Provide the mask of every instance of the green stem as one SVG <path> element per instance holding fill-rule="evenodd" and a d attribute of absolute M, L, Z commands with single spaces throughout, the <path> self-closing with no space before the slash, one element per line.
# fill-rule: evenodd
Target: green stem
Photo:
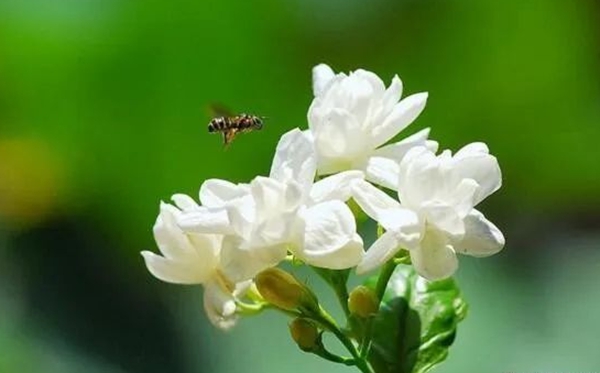
<path fill-rule="evenodd" d="M 290 317 L 295 318 L 302 317 L 304 316 L 301 312 L 297 311 L 287 310 L 277 307 L 271 304 L 267 303 L 264 307 L 266 309 L 272 309 L 280 312 Z"/>
<path fill-rule="evenodd" d="M 367 362 L 363 359 L 353 343 L 339 328 L 335 322 L 331 317 L 326 311 L 322 309 L 319 319 L 314 321 L 319 322 L 324 329 L 329 331 L 335 335 L 338 339 L 350 353 L 352 356 L 358 369 L 359 369 L 364 373 L 374 373 L 370 367 Z"/>
<path fill-rule="evenodd" d="M 381 302 L 388 283 L 397 265 L 394 260 L 389 260 L 382 268 L 379 275 L 375 290 L 376 295 L 379 301 Z"/>
<path fill-rule="evenodd" d="M 376 285 L 375 289 L 375 293 L 377 298 L 380 303 L 383 301 L 383 297 L 389 281 L 398 263 L 392 259 L 385 263 L 382 268 L 379 275 Z M 369 319 L 367 322 L 364 336 L 361 342 L 360 350 L 360 354 L 361 358 L 365 359 L 368 355 L 371 343 L 373 329 L 372 326 L 372 319 Z"/>
<path fill-rule="evenodd" d="M 269 304 L 265 304 L 264 308 L 271 308 L 292 317 L 307 317 L 318 323 L 323 329 L 333 333 L 336 337 L 352 355 L 352 359 L 343 358 L 339 356 L 326 352 L 327 357 L 320 355 L 328 360 L 334 359 L 347 365 L 355 365 L 364 373 L 374 373 L 364 359 L 360 355 L 350 338 L 347 337 L 340 329 L 333 318 L 321 307 L 318 315 L 306 315 L 296 311 L 291 311 L 282 309 Z M 352 360 L 352 364 L 348 363 Z"/>
<path fill-rule="evenodd" d="M 393 260 L 397 265 L 400 264 L 411 264 L 411 258 L 409 253 L 405 250 L 401 250 L 401 254 L 404 254 L 393 258 Z"/>
<path fill-rule="evenodd" d="M 350 312 L 349 308 L 348 303 L 349 294 L 346 286 L 341 284 L 337 285 L 337 286 L 332 284 L 333 289 L 342 308 L 346 318 L 348 319 L 350 316 Z"/>
<path fill-rule="evenodd" d="M 359 350 L 361 358 L 366 359 L 368 355 L 369 350 L 371 346 L 372 335 L 373 327 L 373 317 L 371 317 L 365 321 L 365 329 L 363 338 L 360 345 Z"/>
<path fill-rule="evenodd" d="M 237 313 L 241 315 L 253 315 L 257 314 L 261 312 L 266 308 L 268 308 L 268 304 L 266 303 L 257 303 L 251 304 L 240 301 L 236 301 L 237 309 Z"/>
<path fill-rule="evenodd" d="M 360 362 L 360 357 L 351 341 L 340 331 L 335 322 L 327 312 L 321 308 L 319 317 L 309 317 L 321 325 L 325 329 L 333 333 L 352 354 L 353 358 L 348 358 L 333 354 L 324 348 L 323 345 L 321 349 L 310 352 L 330 361 L 343 364 L 349 366 L 356 366 L 365 373 L 374 373 L 369 370 L 363 370 L 360 366 L 365 364 L 364 360 Z M 291 311 L 279 308 L 270 304 L 263 304 L 261 309 L 271 309 L 276 310 L 294 318 L 301 317 L 308 317 L 300 312 L 296 311 Z"/>
<path fill-rule="evenodd" d="M 354 359 L 340 356 L 334 354 L 330 352 L 323 348 L 318 350 L 312 352 L 312 353 L 325 359 L 332 362 L 343 364 L 349 366 L 354 366 L 356 365 L 356 361 Z"/>

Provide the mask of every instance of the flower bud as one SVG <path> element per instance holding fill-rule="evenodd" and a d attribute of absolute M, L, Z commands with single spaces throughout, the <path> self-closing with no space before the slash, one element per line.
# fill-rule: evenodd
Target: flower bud
<path fill-rule="evenodd" d="M 318 330 L 315 324 L 307 319 L 301 318 L 295 318 L 289 325 L 290 333 L 293 339 L 301 350 L 308 352 L 314 351 L 318 349 L 320 345 L 320 335 Z"/>
<path fill-rule="evenodd" d="M 363 318 L 366 318 L 378 312 L 379 304 L 376 294 L 370 288 L 361 285 L 352 290 L 349 295 L 348 304 L 349 309 L 351 313 Z"/>
<path fill-rule="evenodd" d="M 285 310 L 299 310 L 306 313 L 314 313 L 318 312 L 319 308 L 317 299 L 313 292 L 290 274 L 278 268 L 269 268 L 259 273 L 255 279 L 255 283 L 258 290 L 264 299 L 275 306 Z"/>

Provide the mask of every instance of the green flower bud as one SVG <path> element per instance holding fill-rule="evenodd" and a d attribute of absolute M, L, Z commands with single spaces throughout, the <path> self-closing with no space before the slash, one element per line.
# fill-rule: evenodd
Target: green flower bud
<path fill-rule="evenodd" d="M 350 294 L 349 293 L 348 305 L 350 312 L 362 318 L 366 318 L 373 315 L 377 313 L 379 306 L 379 302 L 375 293 L 370 288 L 361 285 L 352 290 Z"/>
<path fill-rule="evenodd" d="M 316 351 L 320 346 L 321 343 L 319 330 L 313 322 L 303 318 L 295 318 L 289 325 L 290 333 L 293 339 L 301 350 L 308 352 Z"/>
<path fill-rule="evenodd" d="M 255 283 L 258 290 L 264 299 L 275 306 L 288 311 L 295 310 L 299 310 L 302 312 L 311 314 L 319 312 L 318 300 L 312 291 L 290 274 L 278 268 L 269 268 L 259 273 L 255 278 Z"/>

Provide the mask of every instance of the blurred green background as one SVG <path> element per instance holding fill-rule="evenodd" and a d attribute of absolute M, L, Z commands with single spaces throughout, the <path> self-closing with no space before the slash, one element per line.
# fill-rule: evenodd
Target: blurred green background
<path fill-rule="evenodd" d="M 363 67 L 377 73 L 388 83 L 396 72 L 404 80 L 406 93 L 430 92 L 427 110 L 404 135 L 429 126 L 444 148 L 455 149 L 471 141 L 486 141 L 501 162 L 505 186 L 480 209 L 504 231 L 508 243 L 503 253 L 482 261 L 462 257 L 458 279 L 471 308 L 448 358 L 435 372 L 590 372 L 599 368 L 600 302 L 600 116 L 600 3 L 593 0 L 371 0 L 148 1 L 144 0 L 0 0 L 0 372 L 293 372 L 319 371 L 336 372 L 352 371 L 301 353 L 289 338 L 284 317 L 269 313 L 243 321 L 227 334 L 213 328 L 203 314 L 200 288 L 175 286 L 159 282 L 146 271 L 139 251 L 155 248 L 151 232 L 160 201 L 177 192 L 195 195 L 202 181 L 213 176 L 243 182 L 268 171 L 278 137 L 295 126 L 306 127 L 306 113 L 311 100 L 311 67 L 324 61 L 340 72 Z M 269 117 L 264 131 L 242 136 L 224 153 L 220 138 L 206 133 L 208 103 L 223 102 L 235 109 Z"/>

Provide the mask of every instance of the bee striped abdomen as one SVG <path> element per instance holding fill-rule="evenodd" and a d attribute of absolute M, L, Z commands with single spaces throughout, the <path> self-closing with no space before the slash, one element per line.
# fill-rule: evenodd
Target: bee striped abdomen
<path fill-rule="evenodd" d="M 208 131 L 211 132 L 221 132 L 231 128 L 231 123 L 228 117 L 219 117 L 211 120 L 208 126 Z"/>

